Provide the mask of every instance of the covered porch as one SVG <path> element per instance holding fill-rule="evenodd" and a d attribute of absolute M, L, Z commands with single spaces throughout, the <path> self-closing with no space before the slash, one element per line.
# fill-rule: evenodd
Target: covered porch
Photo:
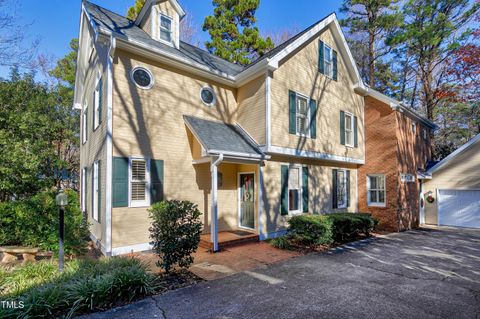
<path fill-rule="evenodd" d="M 206 120 L 188 116 L 183 116 L 188 130 L 193 162 L 199 187 L 204 191 L 203 216 L 204 229 L 201 239 L 201 247 L 216 252 L 225 247 L 247 242 L 258 241 L 258 234 L 259 228 L 258 217 L 261 199 L 260 185 L 261 173 L 261 166 L 266 157 L 260 150 L 256 143 L 240 126 Z"/>

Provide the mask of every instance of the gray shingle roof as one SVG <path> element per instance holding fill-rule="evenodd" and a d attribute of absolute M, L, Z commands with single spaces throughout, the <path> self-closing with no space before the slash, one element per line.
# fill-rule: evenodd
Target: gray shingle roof
<path fill-rule="evenodd" d="M 132 21 L 127 18 L 94 4 L 90 2 L 86 2 L 86 9 L 96 24 L 112 32 L 115 36 L 123 38 L 127 40 L 134 40 L 146 45 L 197 63 L 207 66 L 213 70 L 234 76 L 244 70 L 244 67 L 227 61 L 213 55 L 201 49 L 184 42 L 180 42 L 180 49 L 175 48 L 160 42 L 152 39 L 149 34 L 139 27 Z"/>
<path fill-rule="evenodd" d="M 256 156 L 261 156 L 262 154 L 257 144 L 253 141 L 236 125 L 227 124 L 222 122 L 212 121 L 198 118 L 191 116 L 184 116 L 184 119 L 187 125 L 193 132 L 192 133 L 201 141 L 199 141 L 206 150 L 207 152 L 213 150 L 223 152 L 227 152 L 243 153 Z"/>

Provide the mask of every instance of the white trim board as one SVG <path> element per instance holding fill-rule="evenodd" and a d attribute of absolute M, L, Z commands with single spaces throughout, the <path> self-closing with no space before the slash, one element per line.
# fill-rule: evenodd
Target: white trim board
<path fill-rule="evenodd" d="M 126 246 L 116 247 L 112 249 L 111 256 L 116 256 L 130 253 L 135 252 L 149 251 L 153 249 L 153 246 L 149 243 L 142 243 L 140 244 L 130 245 Z"/>
<path fill-rule="evenodd" d="M 348 163 L 353 164 L 365 164 L 365 160 L 331 154 L 318 152 L 314 151 L 300 150 L 292 148 L 281 147 L 277 146 L 270 146 L 269 148 L 264 150 L 266 153 L 273 154 L 292 156 L 299 157 L 316 159 L 325 160 L 336 162 Z"/>
<path fill-rule="evenodd" d="M 260 233 L 259 236 L 259 240 L 264 241 L 262 240 L 272 239 L 283 236 L 283 234 L 284 236 L 287 232 L 286 228 L 285 230 L 281 230 L 274 232 L 272 232 L 264 234 Z"/>
<path fill-rule="evenodd" d="M 431 174 L 439 169 L 455 158 L 457 156 L 466 151 L 472 146 L 478 142 L 480 141 L 480 134 L 478 134 L 466 143 L 464 144 L 455 151 L 450 154 L 441 161 L 436 164 L 427 171 L 426 173 L 431 175 Z"/>

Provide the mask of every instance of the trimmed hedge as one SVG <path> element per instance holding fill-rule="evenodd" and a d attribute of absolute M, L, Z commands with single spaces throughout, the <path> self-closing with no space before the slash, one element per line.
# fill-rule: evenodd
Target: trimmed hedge
<path fill-rule="evenodd" d="M 28 246 L 37 247 L 46 251 L 58 252 L 58 207 L 55 202 L 55 197 L 58 193 L 51 191 L 44 191 L 28 199 L 24 200 L 5 202 L 0 202 L 0 245 Z M 69 203 L 65 208 L 65 252 L 68 254 L 80 254 L 86 251 L 89 238 L 89 233 L 88 224 L 79 207 L 78 193 L 72 190 L 66 190 Z"/>
<path fill-rule="evenodd" d="M 290 249 L 296 246 L 310 246 L 327 245 L 335 242 L 342 243 L 354 240 L 361 234 L 368 236 L 378 223 L 376 219 L 372 218 L 370 214 L 362 213 L 334 213 L 322 215 L 300 215 L 294 216 L 289 219 L 289 226 L 286 235 L 272 240 L 271 242 L 273 246 L 283 249 Z"/>

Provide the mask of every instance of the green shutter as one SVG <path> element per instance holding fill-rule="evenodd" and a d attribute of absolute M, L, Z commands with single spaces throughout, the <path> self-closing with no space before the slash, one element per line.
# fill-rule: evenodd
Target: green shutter
<path fill-rule="evenodd" d="M 315 100 L 314 99 L 310 99 L 310 118 L 311 116 L 310 123 L 310 137 L 313 139 L 317 138 L 316 137 L 316 120 L 317 108 L 317 104 Z"/>
<path fill-rule="evenodd" d="M 302 197 L 303 203 L 302 201 L 303 207 L 303 212 L 307 212 L 309 211 L 308 207 L 309 191 L 308 184 L 308 180 L 309 174 L 308 167 L 302 167 Z"/>
<path fill-rule="evenodd" d="M 101 184 L 102 186 L 101 177 L 101 161 L 99 160 L 97 161 L 98 169 L 98 173 L 97 180 L 98 186 L 97 184 L 98 190 L 97 196 L 98 216 L 98 223 L 101 223 L 101 202 L 102 204 L 101 197 Z"/>
<path fill-rule="evenodd" d="M 346 185 L 347 201 L 347 207 L 350 207 L 350 170 L 346 170 Z"/>
<path fill-rule="evenodd" d="M 337 193 L 337 169 L 333 169 L 332 172 L 332 205 L 333 209 L 334 209 L 338 208 Z"/>
<path fill-rule="evenodd" d="M 338 71 L 337 64 L 337 52 L 334 50 L 332 50 L 332 56 L 333 72 L 332 76 L 333 80 L 337 81 L 337 75 Z"/>
<path fill-rule="evenodd" d="M 354 122 L 354 147 L 358 147 L 358 120 L 356 116 L 353 118 Z"/>
<path fill-rule="evenodd" d="M 118 157 L 114 157 L 113 160 L 112 188 L 112 207 L 128 207 L 128 163 L 129 162 L 128 158 Z"/>
<path fill-rule="evenodd" d="M 282 165 L 281 168 L 281 215 L 288 215 L 288 178 L 289 170 L 288 165 Z"/>
<path fill-rule="evenodd" d="M 152 160 L 150 166 L 151 164 L 151 185 L 150 190 L 151 202 L 152 204 L 163 200 L 164 196 L 164 160 Z"/>
<path fill-rule="evenodd" d="M 340 141 L 342 145 L 345 145 L 345 113 L 344 111 L 340 111 Z"/>
<path fill-rule="evenodd" d="M 102 121 L 103 102 L 103 78 L 100 78 L 99 80 L 98 87 L 99 85 L 98 92 L 99 96 L 98 115 L 98 123 L 101 123 Z"/>
<path fill-rule="evenodd" d="M 289 91 L 289 133 L 292 134 L 296 134 L 296 93 L 292 91 Z"/>
<path fill-rule="evenodd" d="M 321 41 L 319 41 L 319 54 L 318 69 L 321 74 L 325 74 L 324 67 L 324 43 Z"/>

